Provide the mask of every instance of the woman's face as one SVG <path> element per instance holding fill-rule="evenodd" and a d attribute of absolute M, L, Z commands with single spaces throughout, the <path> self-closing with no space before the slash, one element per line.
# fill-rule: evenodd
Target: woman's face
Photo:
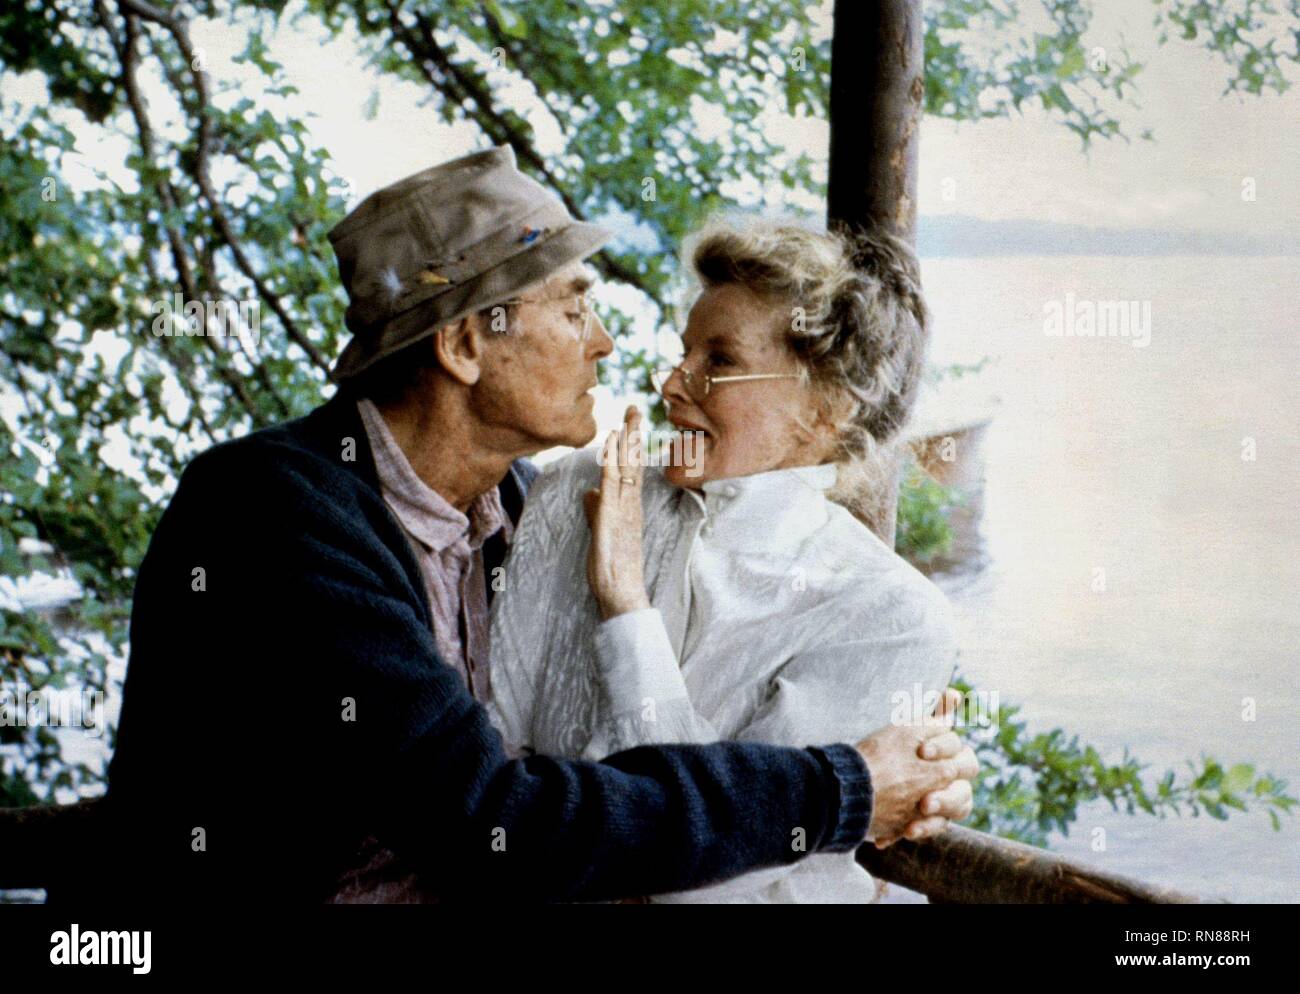
<path fill-rule="evenodd" d="M 828 447 L 823 433 L 811 430 L 816 423 L 816 406 L 811 390 L 794 377 L 715 383 L 705 396 L 703 378 L 773 373 L 788 374 L 797 372 L 796 360 L 785 339 L 791 317 L 789 308 L 763 299 L 740 285 L 726 284 L 707 289 L 693 306 L 682 338 L 685 354 L 682 366 L 694 375 L 690 393 L 680 368 L 665 382 L 663 392 L 670 422 L 684 433 L 696 433 L 683 441 L 684 455 L 665 470 L 665 478 L 675 486 L 697 488 L 706 481 L 755 474 L 771 470 L 822 463 Z"/>

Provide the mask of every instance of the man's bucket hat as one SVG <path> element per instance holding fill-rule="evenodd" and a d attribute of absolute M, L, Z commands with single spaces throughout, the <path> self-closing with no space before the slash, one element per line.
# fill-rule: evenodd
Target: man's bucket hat
<path fill-rule="evenodd" d="M 349 300 L 345 321 L 353 336 L 331 372 L 337 382 L 356 375 L 379 360 L 431 334 L 443 326 L 512 297 L 598 249 L 613 235 L 599 226 L 574 220 L 556 196 L 517 169 L 513 149 L 503 145 L 422 171 L 370 195 L 329 233 Z"/>

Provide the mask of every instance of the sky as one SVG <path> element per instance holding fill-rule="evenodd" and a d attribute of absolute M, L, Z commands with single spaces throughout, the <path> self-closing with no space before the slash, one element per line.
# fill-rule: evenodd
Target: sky
<path fill-rule="evenodd" d="M 1046 222 L 1134 232 L 1152 230 L 1241 235 L 1291 246 L 1300 223 L 1300 86 L 1281 96 L 1224 96 L 1226 69 L 1217 57 L 1188 41 L 1157 45 L 1150 4 L 1130 0 L 1095 0 L 1095 19 L 1084 43 L 1118 53 L 1121 45 L 1146 68 L 1138 78 L 1140 108 L 1121 107 L 1120 117 L 1134 141 L 1097 141 L 1085 155 L 1076 136 L 1034 106 L 1014 118 L 958 123 L 930 116 L 923 120 L 918 188 L 923 244 L 927 218 Z M 340 173 L 351 181 L 357 203 L 365 194 L 421 169 L 484 146 L 484 141 L 470 125 L 448 126 L 438 118 L 424 88 L 367 70 L 355 36 L 331 40 L 312 18 L 284 19 L 270 49 L 302 94 L 280 109 L 304 117 L 314 139 L 330 151 Z M 231 62 L 247 40 L 241 24 L 196 20 L 191 31 L 215 78 L 255 78 L 256 73 Z M 562 136 L 525 81 L 509 73 L 499 97 L 531 118 L 544 155 L 562 149 Z M 766 116 L 775 135 L 824 162 L 827 145 L 826 121 L 786 117 L 775 104 Z M 129 187 L 135 180 L 123 163 L 127 143 L 74 122 L 82 152 Z M 147 79 L 144 84 L 158 123 L 179 118 L 167 89 Z M 2 84 L 7 97 L 40 100 L 43 91 L 35 73 L 19 79 L 8 73 Z M 1021 4 L 1025 30 L 1045 26 L 1040 5 Z M 696 115 L 701 133 L 726 127 L 706 112 Z M 830 2 L 817 8 L 821 36 L 830 34 Z M 817 210 L 816 199 L 796 193 L 790 202 Z M 1247 177 L 1254 182 L 1255 200 L 1243 200 L 1242 186 Z M 1150 127 L 1155 141 L 1136 138 Z M 377 98 L 372 120 L 366 106 Z"/>
<path fill-rule="evenodd" d="M 1151 127 L 1156 140 L 1096 142 L 1086 156 L 1076 136 L 1035 108 L 1015 118 L 964 124 L 927 116 L 922 125 L 918 203 L 922 218 L 957 215 L 989 221 L 1032 220 L 1124 230 L 1153 229 L 1245 234 L 1283 240 L 1300 228 L 1300 86 L 1281 96 L 1223 96 L 1227 72 L 1217 57 L 1186 41 L 1158 46 L 1149 4 L 1125 0 L 1095 0 L 1096 17 L 1086 42 L 1116 51 L 1121 44 L 1147 68 L 1138 78 L 1140 108 L 1122 108 L 1121 119 L 1134 137 Z M 480 147 L 481 140 L 470 127 L 447 127 L 423 101 L 425 90 L 367 72 L 353 42 L 328 40 L 306 24 L 299 30 L 283 28 L 273 53 L 304 93 L 311 131 L 332 153 L 360 196 L 417 170 Z M 772 113 L 773 125 L 792 147 L 811 149 L 823 161 L 827 144 L 827 123 Z M 196 32 L 216 66 L 243 45 L 238 29 L 209 22 Z M 562 137 L 544 112 L 532 115 L 543 151 L 558 151 Z M 537 106 L 526 84 L 519 82 L 502 94 L 518 108 Z M 363 109 L 374 90 L 378 91 L 378 116 L 368 121 Z M 1242 201 L 1242 181 L 1253 177 L 1257 199 Z M 819 8 L 823 32 L 829 32 L 829 3 Z M 1036 4 L 1024 3 L 1027 25 L 1032 28 Z M 701 119 L 701 130 L 718 127 L 720 122 Z"/>
<path fill-rule="evenodd" d="M 1119 229 L 1151 228 L 1246 233 L 1282 238 L 1294 233 L 1300 220 L 1300 87 L 1278 97 L 1222 96 L 1227 74 L 1219 59 L 1190 42 L 1174 41 L 1159 47 L 1150 20 L 1151 5 L 1130 0 L 1097 0 L 1094 36 L 1097 44 L 1123 39 L 1134 59 L 1147 65 L 1138 79 L 1141 108 L 1121 116 L 1134 136 L 1150 126 L 1155 141 L 1097 142 L 1085 157 L 1075 136 L 1035 111 L 1020 118 L 965 124 L 927 118 L 923 123 L 919 180 L 921 213 L 938 216 L 959 213 L 992 220 L 1029 219 Z M 1256 201 L 1246 203 L 1241 196 L 1243 178 L 1255 179 Z M 945 201 L 941 185 L 948 176 L 955 180 L 956 199 Z"/>

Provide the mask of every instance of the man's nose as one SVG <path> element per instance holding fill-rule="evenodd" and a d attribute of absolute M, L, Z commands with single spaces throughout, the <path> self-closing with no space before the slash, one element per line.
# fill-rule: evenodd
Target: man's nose
<path fill-rule="evenodd" d="M 603 359 L 614 351 L 614 342 L 598 315 L 592 314 L 591 318 L 592 326 L 587 345 L 588 358 L 595 360 Z"/>

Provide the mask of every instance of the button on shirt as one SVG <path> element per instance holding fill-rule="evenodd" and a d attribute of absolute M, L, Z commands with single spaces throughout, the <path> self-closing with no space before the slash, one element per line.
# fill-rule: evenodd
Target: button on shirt
<path fill-rule="evenodd" d="M 357 405 L 371 446 L 385 502 L 405 532 L 419 565 L 428 595 L 436 646 L 443 660 L 459 671 L 476 700 L 485 701 L 489 698 L 489 661 L 490 641 L 487 594 L 482 544 L 500 529 L 509 543 L 513 530 L 496 487 L 476 497 L 465 515 L 420 479 L 411 466 L 377 407 L 369 399 L 360 399 Z"/>

